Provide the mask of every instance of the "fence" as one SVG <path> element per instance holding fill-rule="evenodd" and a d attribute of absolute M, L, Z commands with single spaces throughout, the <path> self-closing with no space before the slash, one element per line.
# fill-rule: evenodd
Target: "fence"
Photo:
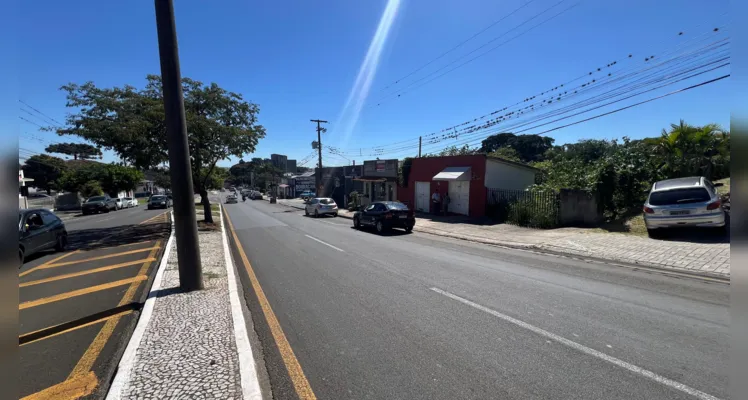
<path fill-rule="evenodd" d="M 530 191 L 487 188 L 486 214 L 490 217 L 498 219 L 502 223 L 508 223 L 521 226 L 536 228 L 553 228 L 559 226 L 560 205 L 559 194 L 554 191 Z"/>

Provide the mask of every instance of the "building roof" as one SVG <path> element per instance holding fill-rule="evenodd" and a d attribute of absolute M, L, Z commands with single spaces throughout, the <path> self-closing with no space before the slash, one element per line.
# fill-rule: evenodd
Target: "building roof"
<path fill-rule="evenodd" d="M 485 155 L 488 160 L 502 163 L 513 166 L 522 168 L 529 169 L 535 172 L 541 172 L 543 171 L 539 169 L 519 162 L 512 161 L 498 157 Z"/>

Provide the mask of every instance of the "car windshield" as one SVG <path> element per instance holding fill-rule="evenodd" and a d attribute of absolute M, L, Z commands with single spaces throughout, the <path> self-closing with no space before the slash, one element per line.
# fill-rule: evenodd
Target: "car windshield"
<path fill-rule="evenodd" d="M 391 210 L 408 210 L 408 208 L 405 204 L 398 202 L 389 202 L 391 203 L 386 203 L 387 208 Z"/>
<path fill-rule="evenodd" d="M 106 200 L 104 196 L 96 196 L 88 199 L 87 202 L 98 202 Z"/>
<path fill-rule="evenodd" d="M 329 198 L 321 198 L 320 200 L 319 198 L 319 203 L 327 205 L 331 204 L 335 204 L 334 200 Z"/>
<path fill-rule="evenodd" d="M 153 201 L 161 201 L 165 200 L 166 197 L 164 196 L 154 196 L 150 199 Z"/>
<path fill-rule="evenodd" d="M 710 196 L 708 192 L 705 188 L 684 188 L 657 192 L 653 192 L 650 194 L 649 203 L 654 206 L 675 205 L 679 204 L 700 203 L 710 201 Z"/>

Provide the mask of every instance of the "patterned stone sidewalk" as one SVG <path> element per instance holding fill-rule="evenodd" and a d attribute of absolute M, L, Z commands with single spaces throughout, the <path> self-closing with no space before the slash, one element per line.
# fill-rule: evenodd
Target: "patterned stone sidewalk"
<path fill-rule="evenodd" d="M 507 224 L 479 224 L 474 219 L 459 217 L 436 218 L 419 218 L 415 227 L 415 231 L 487 244 L 552 252 L 676 271 L 726 279 L 730 279 L 730 243 L 704 243 L 669 240 L 656 240 L 648 238 L 618 233 L 602 233 L 580 228 L 564 228 L 548 230 L 541 230 L 519 227 Z M 298 198 L 290 200 L 278 200 L 279 204 L 301 209 L 305 206 Z M 346 210 L 339 210 L 339 217 L 352 218 L 352 213 Z"/>
<path fill-rule="evenodd" d="M 229 295 L 229 284 L 223 246 L 222 233 L 218 231 L 199 231 L 199 241 L 205 290 L 186 293 L 180 293 L 176 242 L 171 249 L 157 293 L 151 315 L 136 351 L 132 368 L 116 394 L 110 391 L 108 399 L 242 399 L 241 377 Z"/>

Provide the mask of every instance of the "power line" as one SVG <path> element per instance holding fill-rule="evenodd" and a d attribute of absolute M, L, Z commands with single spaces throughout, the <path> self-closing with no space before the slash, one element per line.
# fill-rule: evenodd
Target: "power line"
<path fill-rule="evenodd" d="M 55 123 L 60 126 L 64 125 L 55 119 L 51 117 L 40 111 L 34 107 L 23 101 L 19 99 L 18 101 L 24 105 L 28 107 L 39 114 L 47 118 Z"/>

